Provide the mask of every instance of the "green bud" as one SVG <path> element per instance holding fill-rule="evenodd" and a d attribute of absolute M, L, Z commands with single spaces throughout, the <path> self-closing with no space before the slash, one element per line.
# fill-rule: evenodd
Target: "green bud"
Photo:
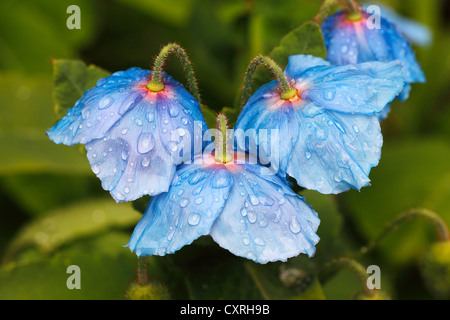
<path fill-rule="evenodd" d="M 166 300 L 170 299 L 169 291 L 166 287 L 154 281 L 152 281 L 145 285 L 141 285 L 135 282 L 131 284 L 126 293 L 126 298 L 129 300 Z"/>
<path fill-rule="evenodd" d="M 433 244 L 424 257 L 422 268 L 422 276 L 429 291 L 439 299 L 450 299 L 450 241 L 441 241 Z"/>

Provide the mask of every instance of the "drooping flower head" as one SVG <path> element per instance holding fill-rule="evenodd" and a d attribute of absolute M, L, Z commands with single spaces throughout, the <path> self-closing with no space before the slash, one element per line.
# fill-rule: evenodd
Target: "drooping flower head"
<path fill-rule="evenodd" d="M 404 81 L 401 63 L 397 61 L 387 62 L 371 62 L 353 65 L 333 66 L 328 61 L 312 56 L 298 55 L 291 56 L 285 74 L 295 92 L 292 97 L 284 97 L 278 81 L 272 81 L 261 87 L 253 94 L 243 108 L 235 127 L 237 133 L 255 129 L 256 134 L 248 134 L 237 138 L 239 149 L 252 153 L 251 146 L 255 144 L 258 148 L 258 159 L 269 164 L 282 177 L 288 175 L 294 178 L 300 186 L 324 193 L 339 193 L 354 188 L 359 190 L 370 183 L 368 176 L 372 167 L 378 165 L 383 140 L 377 115 L 401 91 Z M 258 133 L 266 129 L 266 136 L 261 137 Z"/>
<path fill-rule="evenodd" d="M 125 71 L 120 71 L 98 81 L 96 87 L 89 89 L 85 93 L 59 122 L 47 132 L 50 139 L 59 144 L 73 145 L 79 143 L 85 144 L 87 154 L 92 170 L 101 180 L 103 188 L 109 191 L 118 202 L 135 200 L 145 194 L 154 195 L 166 191 L 171 183 L 177 165 L 190 160 L 194 152 L 194 135 L 201 135 L 206 126 L 198 101 L 179 83 L 164 73 L 160 73 L 159 90 L 153 90 L 151 79 L 153 75 L 151 71 L 138 68 L 132 68 Z"/>
<path fill-rule="evenodd" d="M 371 13 L 374 8 L 373 6 L 377 6 L 381 12 L 382 16 L 387 20 L 392 23 L 399 32 L 412 44 L 425 47 L 429 46 L 432 42 L 433 38 L 433 34 L 431 29 L 427 26 L 419 22 L 400 15 L 391 8 L 383 4 L 376 2 L 369 3 L 363 3 L 362 7 L 365 12 Z"/>
<path fill-rule="evenodd" d="M 347 14 L 345 11 L 340 11 L 335 14 L 327 18 L 322 25 L 322 29 L 327 49 L 327 60 L 336 65 L 355 64 L 372 61 L 391 61 L 400 60 L 403 64 L 405 79 L 405 86 L 398 98 L 399 100 L 403 101 L 407 99 L 411 88 L 410 83 L 425 82 L 425 76 L 417 61 L 409 43 L 393 24 L 386 19 L 383 15 L 376 17 L 379 21 L 379 25 L 373 22 L 370 14 L 363 11 L 355 17 Z"/>
<path fill-rule="evenodd" d="M 240 161 L 241 157 L 232 155 L 217 146 L 214 154 L 205 154 L 192 164 L 184 164 L 179 167 L 169 191 L 152 198 L 143 217 L 135 229 L 127 246 L 139 256 L 162 255 L 173 253 L 203 235 L 210 235 L 222 247 L 236 255 L 262 263 L 287 259 L 302 253 L 312 256 L 315 251 L 315 245 L 319 240 L 316 231 L 320 222 L 315 211 L 310 208 L 301 197 L 296 194 L 286 185 L 284 181 L 264 166 L 250 164 Z"/>

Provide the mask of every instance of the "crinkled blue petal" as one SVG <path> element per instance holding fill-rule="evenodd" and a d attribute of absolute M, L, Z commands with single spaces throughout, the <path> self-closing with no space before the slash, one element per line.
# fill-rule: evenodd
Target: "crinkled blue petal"
<path fill-rule="evenodd" d="M 294 78 L 296 84 L 294 85 L 299 91 L 302 98 L 307 100 L 311 100 L 316 104 L 327 109 L 341 112 L 361 114 L 370 114 L 379 112 L 400 93 L 404 84 L 404 80 L 402 66 L 399 61 L 383 62 L 374 61 L 355 65 L 333 66 L 320 66 L 312 68 Z"/>
<path fill-rule="evenodd" d="M 376 115 L 351 115 L 327 110 L 323 113 L 312 117 L 308 113 L 309 106 L 296 113 L 300 126 L 299 138 L 292 151 L 287 172 L 290 176 L 294 177 L 299 185 L 309 189 L 313 189 L 325 194 L 336 194 L 353 188 L 358 190 L 362 187 L 369 185 L 369 173 L 372 167 L 377 165 L 381 156 L 382 136 L 379 122 Z"/>
<path fill-rule="evenodd" d="M 380 112 L 375 114 L 380 122 L 388 117 L 389 114 L 391 110 L 391 108 L 389 104 Z"/>
<path fill-rule="evenodd" d="M 373 12 L 367 11 L 368 7 L 372 5 L 376 5 L 380 7 L 381 11 L 381 15 L 387 20 L 393 24 L 401 34 L 411 42 L 420 46 L 428 46 L 431 44 L 433 36 L 431 29 L 427 26 L 423 24 L 408 18 L 398 15 L 394 10 L 387 6 L 379 3 L 364 3 L 363 6 L 363 10 L 370 14 Z"/>
<path fill-rule="evenodd" d="M 299 74 L 310 68 L 317 66 L 329 66 L 331 63 L 321 58 L 310 55 L 292 55 L 294 56 L 289 56 L 288 60 L 288 64 L 285 70 L 285 74 L 293 78 L 298 74 Z"/>
<path fill-rule="evenodd" d="M 195 164 L 181 166 L 168 192 L 152 198 L 144 215 L 136 227 L 127 246 L 139 256 L 162 255 L 173 253 L 203 235 L 207 235 L 216 219 L 223 210 L 233 184 L 233 179 L 231 175 L 223 165 L 213 166 L 206 166 Z"/>
<path fill-rule="evenodd" d="M 405 82 L 409 83 L 420 82 L 425 82 L 425 77 L 417 61 L 409 43 L 391 23 L 382 16 L 380 20 L 380 28 L 368 28 L 365 20 L 371 15 L 363 13 L 364 19 L 359 22 L 351 22 L 346 20 L 344 11 L 341 11 L 325 20 L 322 26 L 325 42 L 327 49 L 327 60 L 336 65 L 354 64 L 371 61 L 386 61 L 400 60 L 404 65 Z"/>
<path fill-rule="evenodd" d="M 316 212 L 309 207 L 300 196 L 296 195 L 285 183 L 273 173 L 269 174 L 267 168 L 253 165 L 244 165 L 231 170 L 233 174 L 234 184 L 225 207 L 222 213 L 215 222 L 210 233 L 214 240 L 222 247 L 236 255 L 247 258 L 259 263 L 266 263 L 272 261 L 285 261 L 289 258 L 304 253 L 311 257 L 315 252 L 315 246 L 319 239 L 316 233 L 320 221 Z"/>
<path fill-rule="evenodd" d="M 298 125 L 295 120 L 294 109 L 292 105 L 280 99 L 277 82 L 273 81 L 259 88 L 256 93 L 252 96 L 242 110 L 236 123 L 235 128 L 235 136 L 238 151 L 247 151 L 251 156 L 258 157 L 259 163 L 265 165 L 270 164 L 271 167 L 281 175 L 285 175 L 291 150 L 298 136 Z M 257 160 L 252 163 L 256 164 Z"/>
<path fill-rule="evenodd" d="M 85 94 L 60 122 L 47 132 L 49 136 L 54 142 L 67 144 L 82 143 L 86 144 L 87 156 L 93 171 L 101 180 L 103 188 L 109 191 L 118 202 L 135 200 L 145 194 L 154 195 L 167 191 L 173 177 L 177 165 L 183 162 L 190 162 L 195 152 L 194 137 L 200 136 L 207 128 L 198 103 L 182 85 L 168 76 L 164 76 L 165 89 L 157 93 L 149 93 L 145 87 L 151 72 L 136 68 L 125 71 L 117 72 L 111 76 L 100 80 L 95 88 L 88 90 Z"/>
<path fill-rule="evenodd" d="M 111 127 L 118 122 L 125 113 L 139 103 L 146 93 L 135 88 L 137 84 L 145 82 L 151 74 L 150 71 L 137 68 L 132 68 L 125 71 L 120 71 L 98 81 L 96 87 L 87 90 L 84 94 L 59 122 L 46 132 L 51 140 L 58 144 L 62 143 L 68 145 L 80 143 L 84 144 L 95 139 L 103 138 Z"/>

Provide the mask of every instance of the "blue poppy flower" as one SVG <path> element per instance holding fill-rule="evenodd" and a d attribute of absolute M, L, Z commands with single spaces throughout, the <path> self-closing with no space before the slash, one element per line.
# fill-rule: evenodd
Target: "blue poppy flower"
<path fill-rule="evenodd" d="M 315 211 L 310 208 L 301 197 L 296 194 L 277 176 L 266 167 L 246 163 L 240 165 L 237 159 L 225 164 L 217 163 L 213 156 L 204 154 L 201 163 L 185 164 L 180 166 L 168 192 L 152 198 L 144 215 L 136 227 L 127 246 L 139 256 L 162 255 L 173 253 L 203 235 L 210 235 L 222 247 L 236 255 L 262 263 L 287 259 L 302 253 L 312 256 L 315 252 L 315 245 L 319 240 L 316 231 L 320 222 Z"/>
<path fill-rule="evenodd" d="M 408 40 L 413 44 L 426 47 L 430 45 L 433 39 L 433 35 L 431 29 L 427 26 L 423 24 L 408 18 L 402 16 L 397 13 L 391 8 L 385 5 L 376 2 L 374 3 L 365 3 L 362 7 L 365 12 L 372 13 L 367 9 L 370 9 L 370 6 L 375 5 L 379 7 L 381 11 L 381 15 L 387 20 L 392 23 L 401 34 Z"/>
<path fill-rule="evenodd" d="M 344 11 L 340 11 L 335 14 L 327 18 L 322 25 L 322 29 L 327 49 L 327 60 L 336 65 L 354 64 L 372 61 L 389 61 L 398 60 L 403 63 L 405 78 L 405 87 L 397 98 L 401 101 L 405 101 L 409 96 L 411 88 L 410 83 L 425 82 L 425 76 L 417 61 L 409 43 L 396 28 L 396 27 L 381 15 L 380 20 L 380 27 L 368 27 L 368 20 L 371 15 L 366 12 L 361 12 L 362 18 L 356 21 L 347 20 L 347 15 Z"/>
<path fill-rule="evenodd" d="M 201 135 L 206 128 L 206 124 L 201 112 L 199 104 L 187 90 L 170 76 L 163 75 L 164 90 L 157 92 L 149 91 L 146 87 L 152 72 L 138 68 L 132 68 L 126 71 L 120 71 L 98 81 L 96 87 L 89 89 L 85 93 L 58 123 L 46 133 L 56 143 L 70 145 L 81 143 L 85 145 L 92 170 L 101 180 L 103 188 L 109 191 L 117 202 L 134 200 L 146 194 L 154 195 L 167 191 L 174 175 L 177 165 L 184 161 L 189 161 L 192 156 L 194 135 Z"/>
<path fill-rule="evenodd" d="M 280 89 L 277 81 L 272 81 L 259 88 L 244 106 L 235 126 L 238 149 L 255 154 L 251 146 L 257 146 L 258 158 L 264 165 L 270 161 L 271 166 L 282 177 L 288 175 L 294 178 L 300 186 L 327 194 L 344 192 L 352 188 L 359 189 L 370 184 L 368 176 L 372 167 L 378 165 L 383 141 L 379 121 L 376 114 L 382 111 L 386 105 L 396 97 L 402 89 L 404 81 L 402 67 L 400 61 L 384 62 L 371 62 L 353 65 L 333 66 L 327 61 L 313 56 L 298 55 L 291 56 L 285 74 L 298 93 L 292 98 L 285 100 L 280 97 Z M 259 133 L 266 130 L 265 136 Z M 265 143 L 271 141 L 276 143 Z"/>

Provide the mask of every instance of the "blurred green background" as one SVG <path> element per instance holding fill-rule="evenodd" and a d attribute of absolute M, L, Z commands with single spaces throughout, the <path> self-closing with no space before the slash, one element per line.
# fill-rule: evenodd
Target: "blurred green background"
<path fill-rule="evenodd" d="M 69 0 L 1 0 L 0 8 L 0 299 L 124 299 L 126 289 L 135 278 L 136 258 L 125 246 L 140 215 L 138 208 L 146 205 L 147 198 L 136 205 L 115 203 L 91 171 L 81 147 L 57 146 L 44 133 L 59 119 L 54 111 L 52 60 L 61 58 L 78 59 L 112 72 L 136 66 L 148 69 L 163 44 L 174 41 L 185 47 L 194 65 L 204 104 L 215 111 L 234 105 L 248 61 L 259 53 L 268 54 L 280 41 L 281 37 L 316 15 L 321 0 L 117 0 L 111 1 Z M 149 271 L 151 280 L 164 285 L 175 299 L 229 298 L 234 299 L 349 299 L 362 288 L 356 276 L 350 270 L 340 269 L 324 277 L 319 272 L 328 261 L 343 256 L 352 256 L 364 266 L 379 265 L 382 273 L 382 289 L 394 299 L 427 299 L 440 298 L 429 288 L 430 276 L 422 276 L 423 256 L 436 240 L 436 233 L 428 221 L 417 219 L 403 224 L 384 238 L 369 255 L 355 255 L 358 249 L 376 237 L 390 220 L 408 209 L 421 207 L 433 210 L 450 224 L 450 2 L 443 0 L 382 1 L 402 14 L 432 27 L 434 37 L 432 47 L 414 49 L 427 78 L 427 84 L 414 84 L 410 99 L 403 103 L 393 102 L 391 115 L 383 123 L 384 144 L 381 162 L 371 173 L 372 186 L 337 196 L 329 196 L 310 191 L 301 193 L 319 214 L 322 222 L 318 232 L 321 238 L 314 259 L 294 258 L 285 263 L 271 263 L 262 266 L 233 256 L 204 237 L 173 255 L 149 258 Z M 81 290 L 68 290 L 66 267 L 74 263 L 81 267 Z M 66 8 L 74 3 L 81 8 L 81 29 L 68 30 Z M 183 74 L 178 61 L 170 57 L 165 69 L 184 84 Z"/>

